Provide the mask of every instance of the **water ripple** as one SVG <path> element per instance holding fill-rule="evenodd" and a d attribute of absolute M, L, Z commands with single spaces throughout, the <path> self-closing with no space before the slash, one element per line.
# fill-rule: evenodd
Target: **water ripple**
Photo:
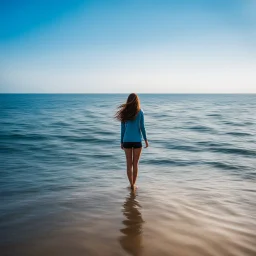
<path fill-rule="evenodd" d="M 126 176 L 125 154 L 120 148 L 120 124 L 114 120 L 113 116 L 117 106 L 125 100 L 125 95 L 59 95 L 0 95 L 0 200 L 0 245 L 1 255 L 148 255 L 167 255 L 252 256 L 256 255 L 256 205 L 255 201 L 256 163 L 256 103 L 255 95 L 140 95 L 150 145 L 149 149 L 143 149 L 139 168 L 138 189 L 135 194 L 130 192 Z"/>

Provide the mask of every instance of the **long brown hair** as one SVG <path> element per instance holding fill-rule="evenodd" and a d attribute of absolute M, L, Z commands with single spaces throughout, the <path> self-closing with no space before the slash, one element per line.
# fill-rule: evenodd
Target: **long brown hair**
<path fill-rule="evenodd" d="M 118 110 L 115 115 L 115 118 L 122 122 L 125 122 L 129 120 L 133 120 L 137 117 L 136 116 L 140 110 L 140 103 L 138 95 L 134 93 L 131 93 L 128 97 L 126 103 L 122 104 L 118 107 Z"/>

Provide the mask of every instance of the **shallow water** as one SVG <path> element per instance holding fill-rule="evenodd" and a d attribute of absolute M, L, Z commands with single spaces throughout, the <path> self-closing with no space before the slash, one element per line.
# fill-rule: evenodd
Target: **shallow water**
<path fill-rule="evenodd" d="M 127 95 L 2 95 L 0 97 L 0 165 L 1 169 L 0 176 L 0 249 L 1 255 L 173 255 L 177 256 L 212 255 L 216 256 L 227 255 L 256 255 L 256 95 L 140 95 L 150 146 L 143 150 L 140 166 L 137 191 L 133 194 L 129 191 L 125 171 L 125 160 L 124 153 L 120 148 L 120 125 L 113 118 L 116 106 L 124 101 Z"/>

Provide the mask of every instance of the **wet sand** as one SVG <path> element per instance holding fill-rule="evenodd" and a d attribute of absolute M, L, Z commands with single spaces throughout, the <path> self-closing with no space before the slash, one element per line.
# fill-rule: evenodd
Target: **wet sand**
<path fill-rule="evenodd" d="M 1 251 L 6 255 L 135 255 L 168 255 L 183 256 L 187 255 L 226 256 L 239 256 L 243 255 L 252 256 L 256 255 L 256 217 L 253 205 L 249 205 L 245 202 L 236 205 L 237 201 L 230 201 L 235 196 L 225 189 L 226 185 L 224 181 L 219 187 L 219 191 L 211 195 L 205 191 L 205 188 L 187 188 L 183 190 L 178 187 L 166 190 L 164 187 L 150 190 L 150 185 L 141 186 L 137 191 L 132 192 L 127 188 L 123 188 L 118 191 L 112 191 L 103 195 L 99 194 L 88 202 L 88 197 L 83 203 L 82 194 L 69 202 L 59 202 L 63 209 L 59 216 L 53 214 L 35 225 L 43 227 L 41 233 L 33 224 L 28 230 L 31 236 L 22 242 L 2 247 Z M 252 187 L 247 189 L 250 194 Z M 225 191 L 229 194 L 220 193 Z"/>

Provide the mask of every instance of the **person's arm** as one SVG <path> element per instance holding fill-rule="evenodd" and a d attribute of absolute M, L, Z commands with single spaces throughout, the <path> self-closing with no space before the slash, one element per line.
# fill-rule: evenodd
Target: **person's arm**
<path fill-rule="evenodd" d="M 148 144 L 146 131 L 144 121 L 144 115 L 143 111 L 141 111 L 140 126 L 141 131 L 143 136 L 143 138 L 146 144 L 146 147 L 148 147 Z"/>
<path fill-rule="evenodd" d="M 123 144 L 123 140 L 125 131 L 125 123 L 123 122 L 121 122 L 121 144 Z"/>

